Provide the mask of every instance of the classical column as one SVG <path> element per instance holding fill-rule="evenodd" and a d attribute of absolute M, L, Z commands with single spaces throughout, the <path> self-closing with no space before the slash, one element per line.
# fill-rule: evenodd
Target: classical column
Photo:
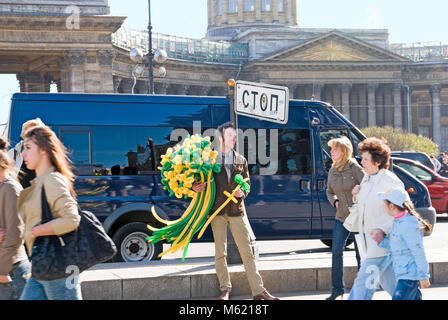
<path fill-rule="evenodd" d="M 123 78 L 121 81 L 119 88 L 119 89 L 121 92 L 122 93 L 132 93 L 133 79 L 127 78 Z"/>
<path fill-rule="evenodd" d="M 238 5 L 237 9 L 238 15 L 238 21 L 240 22 L 244 22 L 244 0 L 238 0 Z"/>
<path fill-rule="evenodd" d="M 433 140 L 436 144 L 440 145 L 441 143 L 441 126 L 440 119 L 441 115 L 440 108 L 441 110 L 440 104 L 440 100 L 441 84 L 433 84 L 430 86 L 430 90 L 432 101 L 432 105 L 433 135 Z"/>
<path fill-rule="evenodd" d="M 367 91 L 367 87 L 364 85 L 359 87 L 359 125 L 362 127 L 368 126 L 368 108 Z"/>
<path fill-rule="evenodd" d="M 285 9 L 286 13 L 286 23 L 289 25 L 293 23 L 293 14 L 292 16 L 293 6 L 292 1 L 296 1 L 294 0 L 284 0 L 286 1 L 286 5 Z M 278 0 L 273 0 L 276 1 Z"/>
<path fill-rule="evenodd" d="M 27 71 L 22 73 L 17 74 L 16 77 L 19 82 L 21 92 L 50 92 L 50 80 L 37 72 L 31 72 Z"/>
<path fill-rule="evenodd" d="M 411 134 L 413 132 L 412 115 L 412 87 L 408 86 L 406 88 L 406 123 L 406 127 Z"/>
<path fill-rule="evenodd" d="M 290 25 L 294 26 L 297 25 L 297 2 L 296 0 L 292 0 L 291 5 L 291 14 Z"/>
<path fill-rule="evenodd" d="M 313 84 L 313 94 L 314 100 L 318 101 L 321 100 L 322 90 L 323 92 L 324 85 L 320 83 L 317 83 Z"/>
<path fill-rule="evenodd" d="M 209 86 L 202 86 L 198 88 L 198 92 L 200 96 L 207 96 L 211 93 L 211 89 L 213 89 Z"/>
<path fill-rule="evenodd" d="M 393 91 L 394 103 L 394 128 L 398 129 L 402 129 L 403 128 L 402 119 L 402 108 L 401 93 L 402 85 L 398 83 L 397 83 L 395 84 L 394 85 Z"/>
<path fill-rule="evenodd" d="M 113 76 L 114 89 L 114 93 L 119 93 L 118 89 L 121 83 L 122 79 L 122 77 L 120 76 Z"/>
<path fill-rule="evenodd" d="M 212 0 L 207 0 L 207 10 L 208 22 L 208 26 L 209 28 L 212 24 L 213 11 L 212 10 Z"/>
<path fill-rule="evenodd" d="M 221 22 L 222 24 L 226 24 L 228 23 L 227 18 L 227 14 L 229 6 L 228 4 L 228 0 L 222 0 L 222 18 Z"/>
<path fill-rule="evenodd" d="M 333 88 L 333 93 L 334 105 L 338 107 L 338 108 L 342 113 L 342 100 L 341 91 L 338 85 L 334 85 Z"/>
<path fill-rule="evenodd" d="M 188 95 L 188 94 L 190 90 L 190 86 L 188 85 L 179 84 L 178 86 L 177 84 L 177 93 L 175 94 L 180 95 Z"/>
<path fill-rule="evenodd" d="M 85 92 L 85 74 L 84 70 L 86 62 L 86 57 L 87 55 L 85 51 L 79 50 L 71 50 L 67 53 L 68 67 L 68 73 L 69 81 L 70 85 L 69 92 Z"/>
<path fill-rule="evenodd" d="M 271 8 L 273 15 L 273 21 L 271 22 L 279 22 L 278 0 L 271 0 Z"/>
<path fill-rule="evenodd" d="M 166 94 L 164 95 L 168 94 L 168 90 L 169 90 L 171 86 L 170 83 L 163 83 L 163 85 L 161 87 L 161 94 Z"/>
<path fill-rule="evenodd" d="M 342 104 L 342 112 L 345 118 L 350 119 L 350 91 L 352 87 L 352 84 L 350 83 L 345 83 L 341 85 Z"/>
<path fill-rule="evenodd" d="M 254 3 L 256 15 L 256 20 L 257 22 L 261 21 L 262 17 L 261 19 L 262 0 L 253 0 L 256 2 Z"/>
<path fill-rule="evenodd" d="M 384 126 L 385 124 L 385 116 L 384 97 L 384 88 L 385 87 L 381 86 L 378 91 L 378 93 L 376 96 L 376 114 L 377 126 Z"/>
<path fill-rule="evenodd" d="M 149 89 L 148 82 L 144 80 L 138 80 L 136 83 L 135 89 L 138 94 L 149 94 Z"/>
<path fill-rule="evenodd" d="M 289 91 L 289 99 L 293 99 L 295 98 L 295 94 L 296 88 L 297 87 L 295 83 L 286 83 L 286 85 L 284 86 L 288 87 Z"/>
<path fill-rule="evenodd" d="M 100 76 L 101 81 L 102 93 L 114 93 L 114 84 L 112 72 L 113 66 L 113 61 L 115 57 L 115 52 L 107 50 L 100 50 L 97 54 L 98 59 L 101 72 L 101 78 Z"/>
<path fill-rule="evenodd" d="M 96 52 L 87 52 L 86 59 L 86 63 L 84 69 L 84 87 L 85 87 L 84 91 L 90 93 L 99 93 L 102 91 L 101 70 L 99 66 Z"/>
<path fill-rule="evenodd" d="M 215 26 L 216 24 L 216 18 L 217 14 L 216 1 L 214 0 L 208 0 L 211 2 L 210 7 L 211 22 L 211 25 L 208 27 L 212 26 Z"/>
<path fill-rule="evenodd" d="M 394 124 L 393 117 L 394 119 L 393 113 L 394 115 L 393 96 L 392 86 L 388 85 L 384 88 L 384 98 L 385 112 L 384 110 L 385 117 L 384 122 L 386 126 L 391 126 L 392 128 Z"/>
<path fill-rule="evenodd" d="M 368 91 L 368 126 L 376 126 L 376 97 L 375 99 L 376 90 L 378 86 L 378 84 L 374 83 L 370 83 L 367 85 Z"/>

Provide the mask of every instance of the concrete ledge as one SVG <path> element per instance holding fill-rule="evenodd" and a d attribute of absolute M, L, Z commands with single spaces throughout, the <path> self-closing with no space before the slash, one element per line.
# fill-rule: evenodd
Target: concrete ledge
<path fill-rule="evenodd" d="M 103 264 L 81 274 L 81 283 L 83 298 L 89 300 L 161 300 L 192 299 L 216 297 L 220 294 L 219 286 L 213 263 L 207 262 L 192 264 L 168 264 L 159 261 L 148 265 L 137 264 L 133 265 L 125 264 Z M 328 260 L 305 261 L 296 259 L 274 261 L 258 261 L 257 265 L 265 286 L 268 290 L 274 293 L 306 291 L 319 291 L 331 289 L 331 268 Z M 231 295 L 251 295 L 249 285 L 242 265 L 229 265 L 229 270 L 233 287 Z M 448 262 L 430 262 L 431 279 L 433 284 L 448 283 Z M 355 261 L 351 260 L 345 263 L 344 275 L 347 288 L 351 287 L 357 273 Z"/>

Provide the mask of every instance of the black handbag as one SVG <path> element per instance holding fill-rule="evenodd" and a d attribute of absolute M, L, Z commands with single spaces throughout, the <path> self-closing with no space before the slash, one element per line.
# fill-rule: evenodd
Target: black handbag
<path fill-rule="evenodd" d="M 81 217 L 80 223 L 77 229 L 69 233 L 60 236 L 54 235 L 37 237 L 34 242 L 31 258 L 32 264 L 32 277 L 38 280 L 52 280 L 66 278 L 73 272 L 73 267 L 78 268 L 80 273 L 85 270 L 99 263 L 105 262 L 113 257 L 117 252 L 116 246 L 109 236 L 105 232 L 100 222 L 91 212 L 81 209 L 78 204 L 78 211 Z M 53 216 L 45 194 L 45 190 L 42 186 L 42 224 L 52 220 Z"/>

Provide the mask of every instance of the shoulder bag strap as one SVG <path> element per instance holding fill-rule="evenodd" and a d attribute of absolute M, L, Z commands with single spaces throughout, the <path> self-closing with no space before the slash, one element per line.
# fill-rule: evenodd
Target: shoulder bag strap
<path fill-rule="evenodd" d="M 41 200 L 42 198 L 42 224 L 47 222 L 53 220 L 54 218 L 52 214 L 51 210 L 46 197 L 44 185 L 42 185 Z"/>

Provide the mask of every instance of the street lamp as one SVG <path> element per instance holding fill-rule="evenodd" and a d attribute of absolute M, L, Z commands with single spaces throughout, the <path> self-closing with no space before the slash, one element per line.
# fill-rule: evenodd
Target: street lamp
<path fill-rule="evenodd" d="M 151 13 L 151 2 L 152 1 L 148 0 L 148 16 L 149 20 L 148 27 L 148 36 L 149 40 L 148 53 L 148 60 L 149 82 L 149 94 L 154 94 L 154 82 L 153 77 L 154 79 L 153 68 L 153 61 L 159 64 L 163 64 L 167 59 L 167 55 L 166 51 L 162 49 L 157 49 L 154 53 L 152 46 L 152 36 Z M 166 73 L 166 69 L 162 66 L 160 66 L 157 71 L 157 75 L 160 77 L 165 77 Z"/>
<path fill-rule="evenodd" d="M 144 69 L 138 64 L 141 64 L 143 60 L 143 53 L 141 49 L 136 48 L 132 48 L 130 51 L 130 58 L 133 62 L 137 63 L 136 64 L 132 71 L 133 80 L 134 80 L 132 88 L 132 94 L 134 94 L 134 90 L 137 82 L 137 77 L 141 77 L 144 73 Z"/>
<path fill-rule="evenodd" d="M 149 80 L 149 94 L 154 94 L 153 70 L 153 61 L 152 42 L 152 35 L 151 14 L 151 2 L 152 1 L 148 0 L 148 18 L 149 16 L 148 31 L 149 42 L 148 53 L 148 60 Z"/>

